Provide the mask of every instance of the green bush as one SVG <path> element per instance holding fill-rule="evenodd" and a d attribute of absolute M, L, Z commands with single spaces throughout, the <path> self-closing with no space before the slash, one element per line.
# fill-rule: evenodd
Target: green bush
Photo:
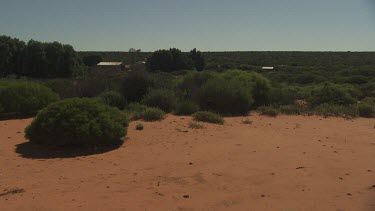
<path fill-rule="evenodd" d="M 116 108 L 108 106 L 91 99 L 81 98 L 83 99 L 74 98 L 64 100 L 54 103 L 43 109 L 26 129 L 25 132 L 25 137 L 30 140 L 30 142 L 38 144 L 56 146 L 97 146 L 116 145 L 122 143 L 121 138 L 126 136 L 128 124 L 127 116 Z"/>
<path fill-rule="evenodd" d="M 130 103 L 130 104 L 126 106 L 125 111 L 128 113 L 129 117 L 130 120 L 133 121 L 137 120 L 142 119 L 143 112 L 148 108 L 147 106 L 139 103 Z"/>
<path fill-rule="evenodd" d="M 188 100 L 185 100 L 178 102 L 176 106 L 174 114 L 175 113 L 177 115 L 190 115 L 198 111 L 199 110 L 199 106 L 193 102 Z"/>
<path fill-rule="evenodd" d="M 236 80 L 227 80 L 221 77 L 217 77 L 207 81 L 201 88 L 200 93 L 199 101 L 200 107 L 204 109 L 214 111 L 223 114 L 228 115 L 247 114 L 251 107 L 253 103 L 252 93 L 250 87 L 243 84 Z"/>
<path fill-rule="evenodd" d="M 205 111 L 198 111 L 192 115 L 194 120 L 196 121 L 212 123 L 217 124 L 223 124 L 224 122 L 224 121 L 223 117 L 217 114 L 211 112 Z"/>
<path fill-rule="evenodd" d="M 375 107 L 375 98 L 373 97 L 367 97 L 363 99 L 362 98 L 361 102 L 371 105 L 374 105 Z"/>
<path fill-rule="evenodd" d="M 222 76 L 225 80 L 236 81 L 234 82 L 241 85 L 245 88 L 248 88 L 248 92 L 252 94 L 251 95 L 254 101 L 254 106 L 258 107 L 259 106 L 263 106 L 269 104 L 270 98 L 271 85 L 269 80 L 261 75 L 257 73 L 253 72 L 250 73 L 245 71 L 237 70 L 230 70 L 221 74 L 221 78 Z"/>
<path fill-rule="evenodd" d="M 29 82 L 17 82 L 9 84 L 8 86 L 2 88 L 0 92 L 0 103 L 3 107 L 4 113 L 16 113 L 24 115 L 31 114 L 35 113 L 49 104 L 58 100 L 59 100 L 58 95 L 48 88 L 40 84 Z"/>
<path fill-rule="evenodd" d="M 317 106 L 326 103 L 330 104 L 343 105 L 349 105 L 355 103 L 356 101 L 345 89 L 336 85 L 325 83 L 323 86 L 316 89 L 312 91 L 310 98 L 308 99 L 309 103 L 313 106 Z"/>
<path fill-rule="evenodd" d="M 195 72 L 195 71 L 187 74 L 178 82 L 178 86 L 179 90 L 183 96 L 187 98 L 197 102 L 199 98 L 199 93 L 201 86 L 209 80 L 217 76 L 218 74 L 214 72 L 209 71 Z"/>
<path fill-rule="evenodd" d="M 152 107 L 144 110 L 142 114 L 142 119 L 146 121 L 159 121 L 163 119 L 164 119 L 165 113 L 164 111 L 158 108 L 152 108 Z"/>
<path fill-rule="evenodd" d="M 76 88 L 74 81 L 70 79 L 50 79 L 45 81 L 44 80 L 44 85 L 48 87 L 53 91 L 59 94 L 60 97 L 63 98 L 81 97 L 79 93 Z"/>
<path fill-rule="evenodd" d="M 279 111 L 275 108 L 274 107 L 270 107 L 266 106 L 268 107 L 259 107 L 258 110 L 259 111 L 261 115 L 273 117 L 275 117 L 279 115 Z"/>
<path fill-rule="evenodd" d="M 160 72 L 156 73 L 151 73 L 150 75 L 152 82 L 152 88 L 157 89 L 162 89 L 173 90 L 176 88 L 176 84 L 177 82 L 175 76 L 170 73 L 164 72 Z"/>
<path fill-rule="evenodd" d="M 125 108 L 126 105 L 126 101 L 124 97 L 119 93 L 115 91 L 108 91 L 103 93 L 98 96 L 99 101 L 107 105 L 114 107 L 116 107 L 121 110 Z"/>
<path fill-rule="evenodd" d="M 136 130 L 143 130 L 144 128 L 143 124 L 140 124 L 140 123 L 136 125 Z"/>
<path fill-rule="evenodd" d="M 173 92 L 168 90 L 152 90 L 143 98 L 142 103 L 150 107 L 156 107 L 162 109 L 163 111 L 168 112 L 172 111 L 175 106 L 176 100 L 176 98 Z"/>
<path fill-rule="evenodd" d="M 140 103 L 131 103 L 127 105 L 125 109 L 130 112 L 142 112 L 147 109 L 147 106 Z"/>
<path fill-rule="evenodd" d="M 295 105 L 283 105 L 279 107 L 279 111 L 284 114 L 291 115 L 299 115 L 303 113 L 304 109 L 302 107 Z"/>
<path fill-rule="evenodd" d="M 152 85 L 152 79 L 148 74 L 146 71 L 130 71 L 125 77 L 123 83 L 122 89 L 122 93 L 125 98 L 128 102 L 133 102 L 140 101 L 148 91 L 149 89 Z"/>
<path fill-rule="evenodd" d="M 3 113 L 4 109 L 0 103 L 0 114 Z"/>
<path fill-rule="evenodd" d="M 373 105 L 372 105 L 365 103 L 360 103 L 358 106 L 358 115 L 362 117 L 370 118 L 374 117 L 375 113 L 375 106 Z"/>
<path fill-rule="evenodd" d="M 289 86 L 276 86 L 278 87 L 273 87 L 270 92 L 270 102 L 271 104 L 276 106 L 279 105 L 284 105 L 293 104 L 296 99 L 297 101 L 300 97 L 301 99 L 301 90 L 299 87 Z"/>
<path fill-rule="evenodd" d="M 352 105 L 341 105 L 325 103 L 318 106 L 313 109 L 313 113 L 317 115 L 326 116 L 324 117 L 332 116 L 339 117 L 352 118 L 358 116 L 358 111 L 356 106 Z"/>

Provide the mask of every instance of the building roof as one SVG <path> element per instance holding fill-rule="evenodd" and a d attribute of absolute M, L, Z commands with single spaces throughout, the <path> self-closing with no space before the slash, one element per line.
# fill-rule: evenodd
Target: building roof
<path fill-rule="evenodd" d="M 117 66 L 122 65 L 122 62 L 101 62 L 96 65 L 98 66 Z"/>
<path fill-rule="evenodd" d="M 273 70 L 275 68 L 273 67 L 262 67 L 262 70 Z"/>

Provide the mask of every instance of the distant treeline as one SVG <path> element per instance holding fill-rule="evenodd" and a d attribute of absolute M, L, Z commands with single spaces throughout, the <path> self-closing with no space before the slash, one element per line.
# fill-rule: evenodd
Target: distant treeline
<path fill-rule="evenodd" d="M 4 77 L 8 75 L 24 76 L 28 77 L 43 78 L 70 77 L 81 69 L 81 63 L 77 53 L 71 45 L 64 45 L 58 42 L 48 43 L 31 40 L 27 43 L 24 42 L 17 39 L 6 36 L 0 36 L 0 76 Z"/>
<path fill-rule="evenodd" d="M 219 68 L 226 69 L 231 69 L 235 68 L 244 69 L 250 69 L 254 66 L 289 66 L 330 67 L 355 66 L 366 66 L 375 65 L 375 52 L 294 52 L 272 51 L 249 51 L 247 52 L 204 52 L 203 54 L 206 60 L 206 69 L 215 69 Z M 79 52 L 80 57 L 92 54 L 97 54 L 101 56 L 104 61 L 119 61 L 129 63 L 132 53 L 128 52 Z M 134 54 L 138 62 L 146 59 L 153 54 L 150 52 L 137 52 L 132 54 Z"/>

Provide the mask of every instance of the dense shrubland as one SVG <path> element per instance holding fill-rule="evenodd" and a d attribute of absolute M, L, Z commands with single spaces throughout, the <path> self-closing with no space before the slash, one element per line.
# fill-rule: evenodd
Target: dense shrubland
<path fill-rule="evenodd" d="M 97 102 L 121 109 L 128 113 L 131 119 L 145 119 L 145 112 L 160 119 L 164 117 L 164 112 L 172 112 L 178 115 L 190 115 L 202 110 L 226 116 L 245 115 L 252 110 L 257 110 L 266 115 L 280 113 L 294 115 L 298 114 L 353 117 L 358 116 L 373 117 L 375 113 L 375 53 L 326 52 L 200 52 L 195 49 L 189 52 L 182 52 L 178 49 L 160 50 L 153 53 L 133 52 L 81 52 L 77 54 L 71 46 L 57 43 L 44 43 L 33 41 L 27 43 L 1 35 L 0 40 L 0 76 L 16 75 L 17 79 L 5 79 L 0 82 L 0 113 L 15 112 L 9 108 L 23 109 L 20 113 L 36 112 L 57 99 L 55 92 L 62 98 L 86 97 L 95 98 Z M 136 61 L 146 61 L 147 70 L 136 70 L 125 72 L 100 72 L 82 68 L 82 64 L 92 66 L 101 61 L 123 61 L 130 64 Z M 30 80 L 34 82 L 28 91 L 10 91 L 10 86 L 26 86 L 20 84 Z M 9 106 L 11 94 L 17 99 L 26 99 L 30 102 L 21 106 Z M 32 97 L 40 98 L 35 89 L 47 96 L 47 102 L 38 102 Z M 262 66 L 275 66 L 275 71 L 262 71 Z M 36 83 L 44 85 L 51 89 L 44 88 L 36 88 Z"/>

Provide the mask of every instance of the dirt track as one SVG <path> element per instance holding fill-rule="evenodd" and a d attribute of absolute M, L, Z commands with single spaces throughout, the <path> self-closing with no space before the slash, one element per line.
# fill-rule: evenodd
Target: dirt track
<path fill-rule="evenodd" d="M 117 149 L 109 149 L 105 153 L 89 155 L 82 153 L 63 154 L 36 148 L 24 143 L 23 130 L 31 120 L 22 120 L 0 121 L 0 210 L 143 210 L 302 210 L 375 210 L 375 119 L 344 120 L 339 118 L 303 117 L 294 117 L 282 116 L 275 118 L 253 116 L 247 117 L 255 122 L 251 125 L 242 124 L 243 118 L 226 118 L 225 126 L 204 124 L 206 128 L 195 130 L 187 128 L 190 117 L 181 117 L 169 116 L 163 122 L 144 123 L 145 129 L 139 132 L 134 129 L 137 122 L 130 124 L 128 138 L 125 144 Z"/>

